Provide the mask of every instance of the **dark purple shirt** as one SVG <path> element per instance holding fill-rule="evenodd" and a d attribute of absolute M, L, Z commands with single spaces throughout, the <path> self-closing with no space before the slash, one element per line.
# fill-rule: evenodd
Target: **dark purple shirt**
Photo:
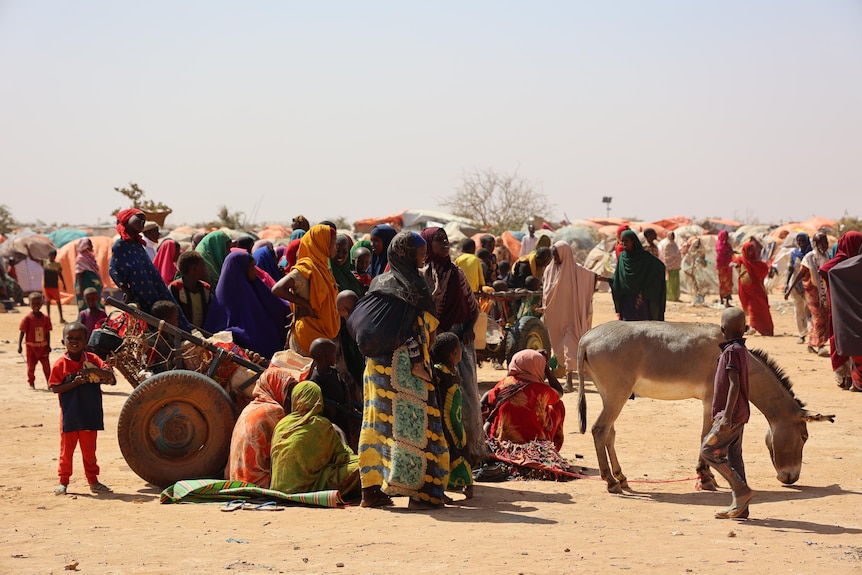
<path fill-rule="evenodd" d="M 87 308 L 79 313 L 78 321 L 84 324 L 87 329 L 88 337 L 99 322 L 107 318 L 106 312 L 99 308 L 94 312 Z"/>
<path fill-rule="evenodd" d="M 748 353 L 744 343 L 745 339 L 735 339 L 720 344 L 722 351 L 718 361 L 714 382 L 714 394 L 712 408 L 712 417 L 716 418 L 722 415 L 726 406 L 730 382 L 727 371 L 732 370 L 737 371 L 739 378 L 739 390 L 736 403 L 731 416 L 731 423 L 747 423 L 750 415 L 749 398 L 748 363 Z"/>

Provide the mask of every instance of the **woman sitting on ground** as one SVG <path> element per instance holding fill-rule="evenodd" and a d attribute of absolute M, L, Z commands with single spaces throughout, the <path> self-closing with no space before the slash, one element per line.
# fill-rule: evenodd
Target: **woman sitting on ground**
<path fill-rule="evenodd" d="M 274 430 L 276 426 L 290 409 L 290 399 L 292 391 L 297 382 L 288 370 L 276 367 L 271 367 L 264 371 L 254 388 L 253 401 L 243 409 L 233 429 L 228 462 L 227 477 L 231 480 L 248 482 L 262 488 L 269 488 L 271 480 L 271 444 Z"/>
<path fill-rule="evenodd" d="M 330 421 L 322 416 L 323 399 L 320 387 L 313 382 L 305 381 L 294 386 L 291 396 L 291 412 L 276 425 L 273 435 L 271 449 L 272 476 L 270 488 L 286 493 L 302 493 L 335 489 L 339 490 L 342 497 L 358 495 L 360 486 L 358 457 L 344 443 Z"/>
<path fill-rule="evenodd" d="M 515 353 L 509 365 L 509 373 L 482 399 L 488 435 L 498 440 L 521 444 L 536 440 L 552 441 L 558 452 L 563 443 L 563 430 L 565 415 L 565 407 L 561 398 L 563 391 L 547 364 L 547 357 L 542 353 L 529 349 Z"/>

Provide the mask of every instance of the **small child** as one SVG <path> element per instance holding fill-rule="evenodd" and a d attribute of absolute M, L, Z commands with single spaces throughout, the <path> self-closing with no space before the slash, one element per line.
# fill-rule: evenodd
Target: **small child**
<path fill-rule="evenodd" d="M 350 406 L 349 396 L 347 387 L 335 367 L 337 360 L 337 345 L 332 340 L 324 338 L 317 338 L 312 343 L 309 350 L 310 355 L 314 361 L 308 380 L 317 383 L 321 390 L 324 402 L 323 409 L 323 415 L 348 435 L 348 444 L 355 445 L 353 441 L 354 435 L 358 441 L 358 436 L 353 432 L 358 431 L 357 421 L 353 421 L 354 414 Z"/>
<path fill-rule="evenodd" d="M 83 295 L 87 308 L 80 312 L 78 318 L 78 322 L 84 324 L 87 329 L 88 337 L 94 329 L 107 319 L 107 315 L 103 308 L 99 306 L 99 293 L 94 287 L 89 287 L 84 290 Z"/>
<path fill-rule="evenodd" d="M 205 280 L 207 276 L 206 264 L 201 254 L 193 250 L 184 252 L 178 258 L 177 265 L 181 278 L 177 279 L 170 283 L 169 288 L 174 298 L 178 303 L 184 315 L 192 325 L 200 328 L 204 325 L 208 307 L 212 297 L 211 286 Z"/>
<path fill-rule="evenodd" d="M 30 389 L 35 390 L 35 371 L 37 363 L 41 363 L 46 380 L 49 381 L 50 369 L 49 355 L 50 351 L 50 333 L 52 326 L 49 316 L 40 312 L 44 299 L 41 292 L 32 292 L 29 297 L 31 312 L 22 319 L 19 327 L 20 333 L 17 353 L 22 354 L 22 343 L 26 343 L 27 378 Z"/>
<path fill-rule="evenodd" d="M 354 274 L 363 286 L 367 289 L 371 282 L 372 278 L 369 271 L 371 260 L 371 251 L 364 247 L 358 247 L 353 254 L 354 264 L 355 269 Z"/>
<path fill-rule="evenodd" d="M 743 336 L 747 328 L 744 312 L 739 308 L 726 308 L 721 317 L 721 329 L 726 341 L 722 344 L 714 381 L 714 394 L 712 408 L 713 426 L 704 438 L 701 449 L 701 456 L 729 482 L 733 497 L 731 506 L 715 514 L 716 518 L 744 519 L 749 517 L 749 504 L 754 494 L 747 484 L 742 456 L 743 429 L 749 418 L 748 354 Z"/>
<path fill-rule="evenodd" d="M 58 309 L 60 323 L 64 324 L 62 305 L 60 298 L 59 283 L 62 282 L 64 291 L 68 291 L 65 282 L 62 265 L 56 261 L 57 250 L 51 250 L 49 253 L 49 259 L 42 262 L 43 272 L 43 288 L 48 317 L 50 318 L 51 302 L 56 301 Z"/>
<path fill-rule="evenodd" d="M 98 481 L 99 469 L 96 458 L 97 430 L 104 430 L 101 384 L 115 384 L 115 376 L 97 355 L 84 351 L 87 340 L 87 329 L 81 322 L 73 322 L 66 325 L 63 331 L 63 342 L 67 352 L 54 363 L 49 380 L 50 389 L 58 394 L 61 411 L 61 445 L 58 468 L 59 484 L 54 491 L 55 495 L 65 495 L 73 469 L 72 460 L 76 447 L 80 443 L 86 478 L 92 493 L 111 493 L 111 489 Z"/>
<path fill-rule="evenodd" d="M 498 280 L 504 281 L 508 284 L 511 278 L 511 265 L 509 261 L 501 261 L 498 265 Z M 499 289 L 495 291 L 500 291 Z"/>
<path fill-rule="evenodd" d="M 540 292 L 538 295 L 529 295 L 522 300 L 521 306 L 517 314 L 518 319 L 525 316 L 540 317 L 541 315 L 542 296 Z M 539 292 L 542 290 L 541 281 L 536 276 L 528 276 L 525 280 L 525 289 L 532 292 Z"/>
<path fill-rule="evenodd" d="M 175 347 L 172 343 L 175 337 L 155 329 L 151 329 L 147 337 L 147 342 L 149 349 L 147 356 L 148 369 L 154 373 L 161 373 L 173 368 L 177 367 L 175 359 Z M 151 315 L 174 327 L 178 327 L 179 308 L 173 301 L 165 300 L 159 300 L 152 305 Z"/>
<path fill-rule="evenodd" d="M 462 394 L 458 365 L 462 358 L 462 349 L 460 339 L 452 332 L 444 332 L 437 335 L 433 345 L 432 354 L 435 363 L 433 368 L 434 382 L 442 415 L 444 435 L 449 447 L 450 469 L 448 489 L 462 491 L 468 500 L 473 497 L 472 467 L 465 457 L 466 451 L 466 434 L 461 416 L 462 410 Z"/>

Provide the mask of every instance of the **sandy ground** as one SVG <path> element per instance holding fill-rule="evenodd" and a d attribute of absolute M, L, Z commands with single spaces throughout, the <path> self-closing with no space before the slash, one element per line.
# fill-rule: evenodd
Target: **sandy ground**
<path fill-rule="evenodd" d="M 809 355 L 795 340 L 792 310 L 777 298 L 772 300 L 777 338 L 750 337 L 749 346 L 766 348 L 791 375 L 797 395 L 813 410 L 836 415 L 836 423 L 811 423 L 800 482 L 787 488 L 778 483 L 763 441 L 767 421 L 755 409 L 746 431 L 744 449 L 748 478 L 756 494 L 749 521 L 714 520 L 713 513 L 730 502 L 726 486 L 715 492 L 695 492 L 693 475 L 698 443 L 700 407 L 697 401 L 665 402 L 640 398 L 627 404 L 617 424 L 617 447 L 633 491 L 611 496 L 598 478 L 592 436 L 577 434 L 576 394 L 565 395 L 569 415 L 563 455 L 584 466 L 591 478 L 567 482 L 513 482 L 477 485 L 475 499 L 432 512 L 409 512 L 403 499 L 393 509 L 319 509 L 294 507 L 275 513 L 258 511 L 220 512 L 217 505 L 159 505 L 159 490 L 142 482 L 124 462 L 116 440 L 117 416 L 131 388 L 124 383 L 106 390 L 104 401 L 106 418 L 98 449 L 102 481 L 114 488 L 115 494 L 94 496 L 87 490 L 78 453 L 68 497 L 54 497 L 58 448 L 58 401 L 38 375 L 36 392 L 27 390 L 24 361 L 15 353 L 21 313 L 0 314 L 0 427 L 5 438 L 0 475 L 0 573 L 63 573 L 73 567 L 83 573 L 213 573 L 227 571 L 294 573 L 614 573 L 862 573 L 862 448 L 857 436 L 862 425 L 862 395 L 839 390 L 833 382 L 828 360 Z M 721 310 L 671 303 L 668 320 L 717 322 Z M 596 294 L 596 324 L 613 318 L 608 294 Z M 588 392 L 589 424 L 599 413 L 599 396 Z M 503 374 L 486 367 L 479 373 L 485 388 Z"/>

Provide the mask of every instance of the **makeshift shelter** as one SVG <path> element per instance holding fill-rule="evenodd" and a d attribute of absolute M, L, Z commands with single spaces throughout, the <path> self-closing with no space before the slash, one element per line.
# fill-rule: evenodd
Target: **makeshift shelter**
<path fill-rule="evenodd" d="M 368 233 L 376 226 L 382 224 L 388 224 L 398 230 L 403 229 L 403 222 L 402 213 L 388 215 L 388 216 L 359 219 L 354 222 L 354 229 L 356 232 L 361 234 Z"/>
<path fill-rule="evenodd" d="M 74 266 L 77 255 L 77 241 L 68 243 L 58 250 L 57 257 L 63 268 L 63 278 L 68 289 L 60 293 L 63 303 L 71 303 L 75 301 L 74 288 Z M 117 290 L 117 288 L 109 274 L 109 266 L 111 254 L 111 249 L 115 239 L 103 236 L 92 236 L 90 239 L 93 245 L 94 252 L 99 268 L 103 289 Z"/>
<path fill-rule="evenodd" d="M 71 228 L 61 228 L 48 233 L 47 236 L 55 246 L 58 249 L 69 243 L 78 239 L 92 235 L 90 232 L 83 230 Z"/>

